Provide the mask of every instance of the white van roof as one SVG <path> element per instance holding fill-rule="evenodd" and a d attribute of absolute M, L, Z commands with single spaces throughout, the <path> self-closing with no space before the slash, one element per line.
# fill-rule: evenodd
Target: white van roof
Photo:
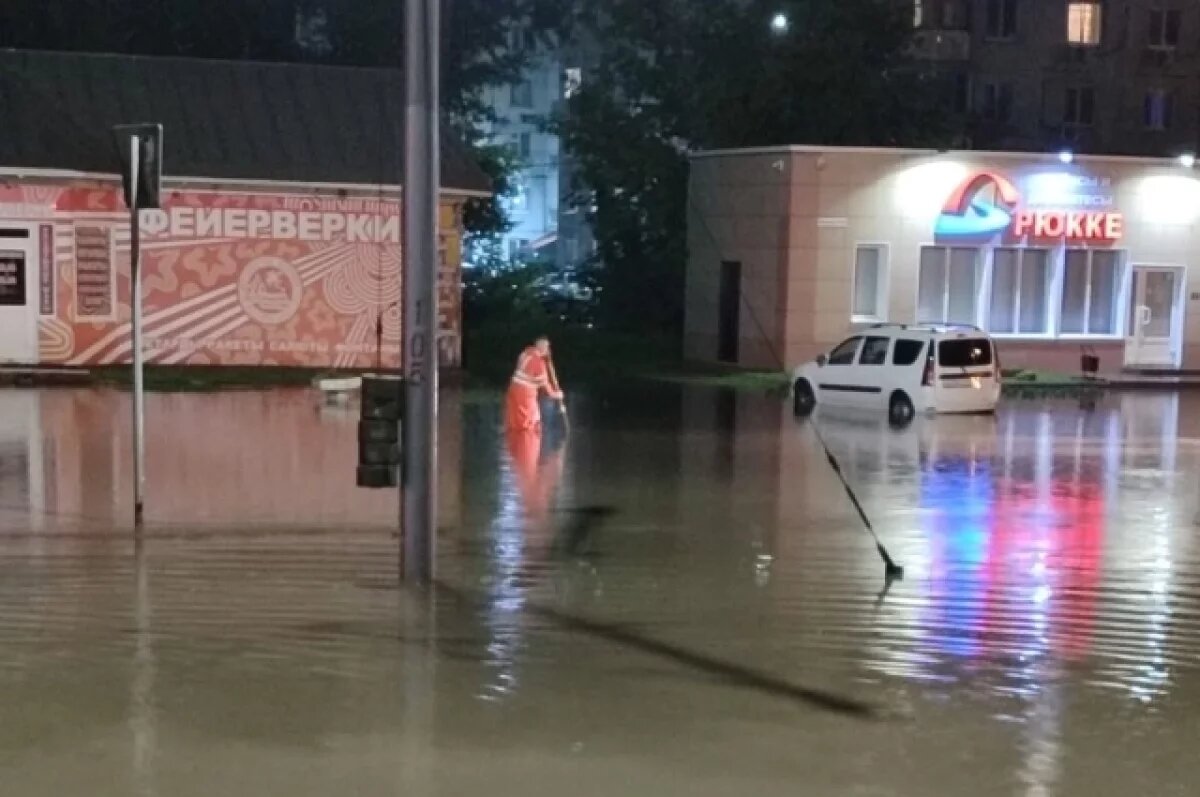
<path fill-rule="evenodd" d="M 987 333 L 975 325 L 966 324 L 948 323 L 919 322 L 910 324 L 882 322 L 869 325 L 864 330 L 923 333 L 932 335 L 949 334 L 956 334 L 961 337 L 965 337 L 970 333 L 976 333 L 982 337 L 989 337 Z"/>

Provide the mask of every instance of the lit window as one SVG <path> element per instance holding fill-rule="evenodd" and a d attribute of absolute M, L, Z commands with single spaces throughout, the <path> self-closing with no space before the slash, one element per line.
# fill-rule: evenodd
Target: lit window
<path fill-rule="evenodd" d="M 1099 2 L 1070 2 L 1067 7 L 1067 40 L 1071 45 L 1084 46 L 1095 46 L 1100 44 L 1101 34 L 1102 7 Z"/>
<path fill-rule="evenodd" d="M 1154 89 L 1146 93 L 1144 99 L 1144 124 L 1146 128 L 1153 130 L 1168 130 L 1173 124 L 1173 94 L 1169 91 L 1161 89 Z"/>
<path fill-rule="evenodd" d="M 1174 49 L 1179 45 L 1181 14 L 1179 9 L 1168 9 L 1156 8 L 1149 11 L 1148 44 L 1152 49 Z"/>
<path fill-rule="evenodd" d="M 918 282 L 918 323 L 955 323 L 976 324 L 977 314 L 980 250 L 973 248 L 921 247 Z"/>
<path fill-rule="evenodd" d="M 913 28 L 920 28 L 924 21 L 924 0 L 913 0 Z"/>
<path fill-rule="evenodd" d="M 1121 258 L 1118 252 L 1102 250 L 1069 249 L 1066 253 L 1061 310 L 1060 332 L 1067 334 L 1114 335 L 1117 331 L 1117 313 L 1120 290 Z"/>
<path fill-rule="evenodd" d="M 1045 334 L 1048 330 L 1049 309 L 1047 300 L 1050 273 L 1047 250 L 1035 249 L 997 248 L 994 252 L 988 329 L 993 333 L 1006 334 Z"/>
<path fill-rule="evenodd" d="M 582 69 L 577 67 L 574 67 L 565 69 L 564 80 L 564 99 L 570 99 L 578 93 L 582 86 L 583 79 L 582 74 Z"/>
<path fill-rule="evenodd" d="M 883 318 L 883 301 L 885 297 L 884 287 L 885 249 L 880 246 L 859 246 L 856 250 L 852 315 L 854 319 L 869 320 L 879 320 Z"/>

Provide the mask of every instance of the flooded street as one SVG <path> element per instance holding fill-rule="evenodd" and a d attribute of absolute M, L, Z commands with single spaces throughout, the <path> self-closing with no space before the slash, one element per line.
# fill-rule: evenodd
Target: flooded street
<path fill-rule="evenodd" d="M 819 415 L 819 429 L 906 577 L 885 591 L 882 563 L 807 423 L 795 421 L 780 400 L 690 389 L 644 387 L 578 398 L 565 440 L 504 439 L 498 399 L 451 395 L 444 406 L 439 583 L 429 596 L 397 588 L 396 492 L 355 489 L 356 408 L 321 408 L 307 391 L 148 397 L 147 540 L 135 549 L 131 529 L 128 395 L 101 391 L 0 391 L 0 791 L 23 797 L 426 795 L 896 795 L 1192 795 L 1200 767 L 1191 745 L 1200 725 L 1200 394 L 1113 393 L 1091 405 L 1068 399 L 1006 401 L 996 417 L 940 417 L 894 432 L 879 417 Z"/>

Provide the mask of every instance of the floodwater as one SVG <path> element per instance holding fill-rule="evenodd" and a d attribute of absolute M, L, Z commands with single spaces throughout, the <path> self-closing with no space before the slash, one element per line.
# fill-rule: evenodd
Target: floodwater
<path fill-rule="evenodd" d="M 644 390 L 579 397 L 562 445 L 502 437 L 497 403 L 450 395 L 442 413 L 442 521 L 436 589 L 397 589 L 396 493 L 354 489 L 355 410 L 319 407 L 307 391 L 149 397 L 148 532 L 136 547 L 129 527 L 128 395 L 94 391 L 0 391 L 0 793 L 25 797 L 425 795 L 898 795 L 1193 795 L 1200 766 L 1200 558 L 1195 541 L 1200 500 L 1200 394 L 1118 394 L 1089 405 L 1070 400 L 1008 402 L 994 418 L 933 418 L 898 433 L 873 417 L 821 415 L 818 427 L 906 577 L 885 590 L 881 561 L 820 450 L 810 422 L 795 422 L 780 401 L 697 390 Z"/>

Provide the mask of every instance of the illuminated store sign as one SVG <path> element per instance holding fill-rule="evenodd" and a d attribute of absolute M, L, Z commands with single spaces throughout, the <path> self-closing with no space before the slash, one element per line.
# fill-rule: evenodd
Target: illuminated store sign
<path fill-rule="evenodd" d="M 1037 204 L 1024 202 L 1021 194 L 1008 179 L 995 172 L 977 172 L 962 182 L 948 198 L 936 222 L 935 233 L 939 239 L 982 240 L 1003 234 L 1012 239 L 1030 239 L 1052 241 L 1111 243 L 1121 239 L 1124 226 L 1123 214 L 1110 210 L 1111 198 L 1076 191 L 1076 187 L 1092 188 L 1097 181 L 1068 174 L 1039 175 L 1039 184 L 1049 184 L 1054 190 L 1040 188 Z"/>

